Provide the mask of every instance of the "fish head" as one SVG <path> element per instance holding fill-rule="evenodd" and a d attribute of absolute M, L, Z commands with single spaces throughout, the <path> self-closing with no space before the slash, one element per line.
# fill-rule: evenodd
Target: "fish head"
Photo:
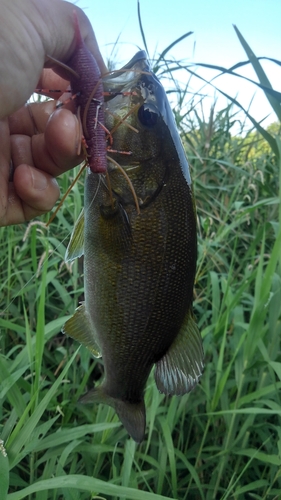
<path fill-rule="evenodd" d="M 103 81 L 104 89 L 109 95 L 105 99 L 105 124 L 111 135 L 110 137 L 111 143 L 108 149 L 108 156 L 113 160 L 108 162 L 108 171 L 111 175 L 116 169 L 115 161 L 126 171 L 134 183 L 135 189 L 141 191 L 146 191 L 146 199 L 149 191 L 154 192 L 158 190 L 161 183 L 165 182 L 167 170 L 167 163 L 178 165 L 187 183 L 191 185 L 189 169 L 184 150 L 178 132 L 174 116 L 167 98 L 166 93 L 161 83 L 151 69 L 145 51 L 139 51 L 128 64 L 119 71 L 108 76 Z M 117 185 L 121 188 L 120 178 Z M 114 173 L 111 179 L 114 185 Z"/>
<path fill-rule="evenodd" d="M 111 131 L 112 137 L 112 149 L 119 151 L 118 162 L 125 166 L 132 163 L 130 159 L 126 158 L 125 153 L 131 153 L 133 162 L 142 162 L 158 155 L 161 148 L 161 124 L 164 108 L 163 104 L 165 100 L 164 90 L 159 81 L 151 71 L 147 61 L 145 52 L 141 51 L 123 68 L 124 72 L 113 78 L 113 85 L 119 89 L 120 94 L 113 97 L 106 102 L 105 115 L 105 119 L 106 127 Z M 112 92 L 111 80 L 103 82 L 106 90 L 108 83 Z M 145 148 L 142 146 L 146 144 Z"/>

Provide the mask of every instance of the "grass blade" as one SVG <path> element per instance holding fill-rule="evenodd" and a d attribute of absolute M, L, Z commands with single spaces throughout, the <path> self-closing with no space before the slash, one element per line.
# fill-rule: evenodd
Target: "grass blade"
<path fill-rule="evenodd" d="M 77 475 L 68 475 L 41 481 L 25 488 L 18 492 L 9 494 L 6 500 L 20 500 L 27 497 L 29 495 L 43 491 L 47 491 L 57 489 L 61 489 L 66 490 L 74 488 L 81 492 L 86 491 L 91 494 L 94 492 L 97 494 L 105 494 L 111 497 L 117 496 L 118 497 L 124 497 L 130 500 L 170 500 L 169 497 L 146 492 L 122 486 L 117 485 L 87 476 Z"/>
<path fill-rule="evenodd" d="M 271 84 L 258 59 L 236 26 L 234 24 L 234 28 L 241 44 L 243 47 L 252 65 L 261 84 L 267 88 L 272 89 Z M 279 121 L 281 121 L 281 106 L 279 102 L 272 96 L 265 92 L 267 98 L 269 102 Z"/>

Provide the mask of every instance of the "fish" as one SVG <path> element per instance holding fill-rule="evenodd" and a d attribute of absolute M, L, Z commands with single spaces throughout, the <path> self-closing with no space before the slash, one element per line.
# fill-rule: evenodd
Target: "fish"
<path fill-rule="evenodd" d="M 66 260 L 71 260 L 84 254 L 84 278 L 85 300 L 63 327 L 63 332 L 87 347 L 96 358 L 102 357 L 104 368 L 104 378 L 100 385 L 92 387 L 80 401 L 87 404 L 103 403 L 113 407 L 129 435 L 138 443 L 145 438 L 146 414 L 144 396 L 146 383 L 152 368 L 158 390 L 167 395 L 183 395 L 193 389 L 200 379 L 204 365 L 204 355 L 201 336 L 194 318 L 192 306 L 197 254 L 196 210 L 188 162 L 164 88 L 150 68 L 145 51 L 139 51 L 122 70 L 103 79 L 103 86 L 109 96 L 105 103 L 105 126 L 111 131 L 113 142 L 107 153 L 107 174 L 97 174 L 88 169 L 85 181 L 85 199 L 84 210 L 78 218 L 67 249 Z"/>

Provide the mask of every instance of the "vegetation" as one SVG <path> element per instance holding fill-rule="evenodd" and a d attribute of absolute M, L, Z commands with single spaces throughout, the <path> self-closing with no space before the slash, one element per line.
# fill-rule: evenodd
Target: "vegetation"
<path fill-rule="evenodd" d="M 151 375 L 146 392 L 147 418 L 147 440 L 138 446 L 129 438 L 112 409 L 102 405 L 91 407 L 78 405 L 78 399 L 101 375 L 101 364 L 94 361 L 85 349 L 60 333 L 61 327 L 83 297 L 83 283 L 81 261 L 67 267 L 63 260 L 70 232 L 83 204 L 83 181 L 77 183 L 48 231 L 41 220 L 26 225 L 0 229 L 1 274 L 0 297 L 0 439 L 0 471 L 1 499 L 75 500 L 102 499 L 163 500 L 169 498 L 184 500 L 217 499 L 280 499 L 281 483 L 281 363 L 280 340 L 281 280 L 280 257 L 281 240 L 279 192 L 281 168 L 281 148 L 277 125 L 266 131 L 252 119 L 253 129 L 248 133 L 242 123 L 239 135 L 233 136 L 232 129 L 238 118 L 232 102 L 218 114 L 213 107 L 207 121 L 190 100 L 186 113 L 187 89 L 177 89 L 178 104 L 175 113 L 191 164 L 198 215 L 199 249 L 195 311 L 204 341 L 206 369 L 199 385 L 192 393 L 183 397 L 166 398 L 158 393 Z M 269 98 L 274 111 L 280 121 L 278 94 L 271 89 L 258 61 L 238 31 L 240 40 Z M 70 172 L 60 179 L 62 191 L 66 190 L 75 172 Z M 164 75 L 168 67 L 162 56 L 157 62 L 158 73 Z M 175 65 L 168 64 L 170 72 Z"/>

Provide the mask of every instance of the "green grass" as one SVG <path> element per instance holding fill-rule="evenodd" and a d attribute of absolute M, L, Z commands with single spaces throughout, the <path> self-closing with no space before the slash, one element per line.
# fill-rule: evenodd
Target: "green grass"
<path fill-rule="evenodd" d="M 200 383 L 192 393 L 183 397 L 166 398 L 158 393 L 151 375 L 146 392 L 147 416 L 147 438 L 140 446 L 129 438 L 112 409 L 102 405 L 90 407 L 77 404 L 81 394 L 101 376 L 101 365 L 92 359 L 87 351 L 60 333 L 61 327 L 83 297 L 83 283 L 81 261 L 67 267 L 63 260 L 70 232 L 83 204 L 83 183 L 79 180 L 48 232 L 40 222 L 0 229 L 1 268 L 0 273 L 0 437 L 4 442 L 0 447 L 0 479 L 2 499 L 56 500 L 121 499 L 152 500 L 171 498 L 183 500 L 218 499 L 279 499 L 281 489 L 281 366 L 280 333 L 281 285 L 280 252 L 281 244 L 280 209 L 281 143 L 277 136 L 260 126 L 247 133 L 243 122 L 238 137 L 231 134 L 238 117 L 232 102 L 218 114 L 214 105 L 208 118 L 204 117 L 199 106 L 194 106 L 198 96 L 189 96 L 186 89 L 177 88 L 175 113 L 191 165 L 198 215 L 199 252 L 195 294 L 195 312 L 204 341 L 206 368 Z M 238 34 L 262 85 L 268 86 L 258 60 Z M 75 172 L 64 174 L 60 181 L 62 192 L 66 190 Z M 160 58 L 157 62 L 158 73 L 174 66 Z M 277 97 L 270 93 L 272 108 L 278 113 Z"/>

